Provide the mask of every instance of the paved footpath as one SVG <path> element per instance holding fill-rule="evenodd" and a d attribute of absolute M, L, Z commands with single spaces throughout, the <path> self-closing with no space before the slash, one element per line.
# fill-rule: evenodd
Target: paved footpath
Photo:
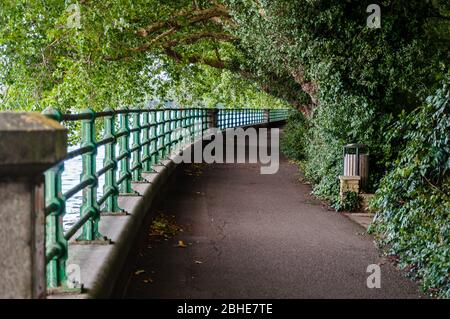
<path fill-rule="evenodd" d="M 136 260 L 131 261 L 130 273 L 125 275 L 126 288 L 117 295 L 126 298 L 423 298 L 419 291 L 418 286 L 382 258 L 374 245 L 372 237 L 366 234 L 364 229 L 344 216 L 328 209 L 310 195 L 310 186 L 299 182 L 299 172 L 295 166 L 282 157 L 279 172 L 274 175 L 260 175 L 259 164 L 221 164 L 201 165 L 201 174 L 195 168 L 187 166 L 161 206 L 161 210 L 176 217 L 176 222 L 184 231 L 167 241 L 157 242 L 145 238 L 140 243 Z M 367 289 L 366 280 L 369 275 L 366 271 L 369 264 L 381 264 L 381 289 Z M 180 239 L 186 244 L 186 248 L 174 248 Z"/>

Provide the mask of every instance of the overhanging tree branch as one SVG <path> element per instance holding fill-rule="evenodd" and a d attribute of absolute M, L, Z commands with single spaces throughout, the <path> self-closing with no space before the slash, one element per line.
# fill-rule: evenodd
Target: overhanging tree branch
<path fill-rule="evenodd" d="M 225 6 L 221 5 L 216 6 L 211 8 L 200 10 L 196 10 L 188 12 L 182 12 L 174 14 L 171 18 L 165 21 L 161 21 L 147 26 L 138 30 L 138 34 L 143 37 L 147 37 L 152 34 L 165 28 L 172 28 L 178 30 L 186 26 L 191 25 L 214 18 L 223 17 L 227 18 L 231 18 L 230 14 L 228 10 Z"/>
<path fill-rule="evenodd" d="M 167 56 L 178 62 L 183 62 L 185 61 L 192 64 L 196 64 L 198 63 L 210 66 L 216 68 L 221 69 L 225 69 L 230 68 L 228 64 L 221 60 L 212 59 L 196 55 L 187 57 L 183 57 L 182 55 L 175 51 L 170 47 L 166 47 L 165 50 L 164 50 Z"/>
<path fill-rule="evenodd" d="M 130 52 L 116 57 L 106 57 L 105 60 L 110 61 L 114 61 L 125 60 L 129 58 L 134 54 L 143 52 L 160 47 L 164 49 L 162 50 L 170 49 L 179 45 L 191 45 L 201 40 L 206 39 L 213 39 L 219 41 L 233 41 L 237 39 L 230 34 L 217 32 L 198 32 L 190 34 L 186 36 L 175 39 L 165 42 L 160 42 L 165 38 L 173 34 L 176 31 L 173 29 L 169 29 L 143 45 L 126 50 Z"/>
<path fill-rule="evenodd" d="M 193 33 L 181 38 L 172 40 L 168 42 L 163 45 L 165 47 L 174 47 L 180 45 L 190 45 L 204 39 L 212 39 L 220 41 L 232 41 L 237 39 L 232 35 L 227 33 L 215 32 L 195 32 L 197 33 Z"/>

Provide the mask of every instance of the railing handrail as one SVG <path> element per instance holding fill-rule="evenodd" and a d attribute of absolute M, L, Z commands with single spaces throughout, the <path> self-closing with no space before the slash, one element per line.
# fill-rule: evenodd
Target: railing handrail
<path fill-rule="evenodd" d="M 188 108 L 164 108 L 126 108 L 116 109 L 108 111 L 101 111 L 97 112 L 93 115 L 88 113 L 61 113 L 58 121 L 63 122 L 77 121 L 87 119 L 92 119 L 93 116 L 96 119 L 101 118 L 107 116 L 115 115 L 127 113 L 127 114 L 143 112 L 155 112 L 163 110 L 169 110 L 180 111 L 189 109 L 198 110 L 205 110 L 234 111 L 242 111 L 246 110 L 253 111 L 260 111 L 269 110 L 270 112 L 277 111 L 285 111 L 288 109 L 270 109 L 248 108 L 210 108 L 200 108 L 196 107 Z"/>

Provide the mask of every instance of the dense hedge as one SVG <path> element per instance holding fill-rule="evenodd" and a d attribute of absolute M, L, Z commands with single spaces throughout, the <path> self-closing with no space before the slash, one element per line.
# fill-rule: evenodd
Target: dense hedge
<path fill-rule="evenodd" d="M 282 135 L 281 146 L 281 150 L 284 154 L 290 158 L 300 162 L 305 160 L 306 156 L 305 151 L 307 143 L 308 124 L 307 119 L 301 112 L 291 112 L 288 118 L 287 124 L 284 128 L 285 133 Z"/>
<path fill-rule="evenodd" d="M 262 1 L 264 9 L 263 19 L 255 19 L 256 14 L 240 16 L 246 23 L 240 43 L 255 55 L 253 68 L 264 75 L 270 72 L 280 77 L 292 73 L 312 100 L 305 113 L 308 118 L 298 120 L 287 127 L 284 139 L 286 147 L 291 149 L 290 154 L 300 161 L 305 174 L 314 184 L 313 193 L 334 203 L 338 201 L 339 185 L 338 177 L 343 171 L 342 146 L 348 143 L 362 143 L 368 145 L 370 158 L 370 171 L 369 192 L 377 192 L 376 202 L 380 210 L 376 231 L 382 244 L 390 244 L 391 251 L 400 255 L 403 264 L 411 266 L 423 280 L 425 288 L 440 287 L 447 295 L 448 287 L 447 276 L 450 257 L 444 248 L 449 243 L 441 238 L 450 222 L 444 212 L 448 201 L 436 188 L 445 186 L 426 174 L 432 173 L 423 170 L 426 164 L 438 168 L 446 153 L 444 142 L 449 135 L 449 131 L 442 131 L 442 144 L 427 144 L 425 138 L 440 140 L 433 129 L 438 123 L 436 117 L 448 113 L 448 109 L 436 115 L 436 102 L 425 103 L 427 97 L 434 94 L 448 78 L 450 37 L 449 24 L 450 8 L 447 1 L 433 1 L 413 0 L 409 1 L 389 0 L 381 2 L 382 26 L 379 30 L 366 28 L 364 12 L 371 1 L 355 1 L 299 0 L 295 1 Z M 446 96 L 441 89 L 439 97 Z M 395 202 L 399 197 L 405 202 Z"/>
<path fill-rule="evenodd" d="M 382 180 L 372 206 L 379 212 L 372 227 L 372 231 L 378 234 L 380 243 L 389 247 L 389 252 L 400 256 L 401 265 L 409 268 L 412 273 L 422 280 L 424 288 L 442 288 L 441 294 L 450 298 L 450 173 L 450 99 L 448 86 L 438 91 L 436 95 L 428 99 L 427 104 L 408 116 L 403 117 L 391 132 L 391 137 L 403 136 L 404 146 L 400 152 L 398 159 L 391 165 L 391 170 Z"/>

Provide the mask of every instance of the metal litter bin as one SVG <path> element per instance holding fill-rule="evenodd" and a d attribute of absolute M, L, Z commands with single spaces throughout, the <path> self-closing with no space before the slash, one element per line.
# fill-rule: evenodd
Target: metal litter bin
<path fill-rule="evenodd" d="M 368 182 L 369 164 L 368 149 L 366 145 L 362 144 L 349 144 L 344 146 L 343 152 L 344 158 L 344 176 L 360 176 L 360 187 L 365 188 Z"/>

